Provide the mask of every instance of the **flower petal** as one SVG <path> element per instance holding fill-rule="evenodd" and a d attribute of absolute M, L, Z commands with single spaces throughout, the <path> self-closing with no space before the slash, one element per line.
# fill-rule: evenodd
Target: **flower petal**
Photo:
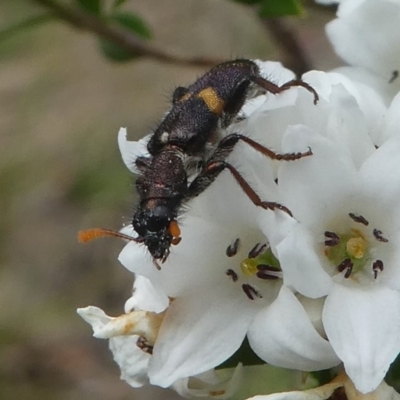
<path fill-rule="evenodd" d="M 325 369 L 338 365 L 340 361 L 333 351 L 328 341 L 322 338 L 317 332 L 310 321 L 306 312 L 300 303 L 290 290 L 283 286 L 277 299 L 268 307 L 259 312 L 250 326 L 248 334 L 249 342 L 255 353 L 268 363 L 276 366 L 307 371 Z"/>
<path fill-rule="evenodd" d="M 201 293 L 191 293 L 189 296 L 175 299 L 171 304 L 166 315 L 153 351 L 153 357 L 149 369 L 149 375 L 152 383 L 163 387 L 168 387 L 176 380 L 201 373 L 217 366 L 230 357 L 240 346 L 244 338 L 251 319 L 258 308 L 254 307 L 251 301 L 243 301 L 243 296 L 238 296 L 237 288 L 233 286 L 221 286 L 211 287 Z M 221 291 L 227 291 L 221 295 Z"/>
<path fill-rule="evenodd" d="M 380 112 L 388 106 L 398 91 L 398 86 L 387 80 L 361 67 L 349 66 L 343 66 L 334 69 L 332 73 L 338 73 L 345 76 L 355 85 L 360 89 L 360 83 L 365 87 L 361 90 L 359 94 L 354 93 L 349 89 L 348 89 L 357 99 L 363 112 L 366 113 L 369 108 L 373 114 L 368 117 L 366 114 L 367 119 L 370 120 L 370 117 L 378 116 Z M 378 98 L 372 99 L 370 98 L 371 90 L 379 94 Z M 366 109 L 364 100 L 373 101 Z M 367 98 L 363 100 L 361 97 L 365 88 L 366 92 Z M 371 109 L 373 105 L 377 107 L 374 111 Z M 378 119 L 378 126 L 381 121 L 379 117 Z M 373 121 L 370 121 L 374 125 Z"/>
<path fill-rule="evenodd" d="M 151 280 L 152 282 L 157 281 L 157 276 L 156 269 L 152 261 L 150 254 L 144 245 L 132 241 L 125 245 L 125 246 L 119 254 L 118 259 L 122 265 L 130 271 L 136 274 L 145 276 Z"/>
<path fill-rule="evenodd" d="M 322 265 L 322 260 L 317 256 L 318 250 L 315 240 L 307 229 L 306 230 L 302 224 L 298 224 L 276 248 L 276 252 L 284 275 L 284 282 L 286 286 L 291 286 L 306 297 L 317 298 L 328 294 L 332 285 L 331 278 L 325 271 Z"/>
<path fill-rule="evenodd" d="M 356 177 L 356 171 L 352 160 L 339 144 L 335 143 L 328 139 L 316 134 L 307 127 L 300 125 L 288 127 L 283 140 L 283 150 L 291 153 L 294 145 L 299 148 L 299 142 L 304 142 L 303 147 L 311 147 L 314 155 L 291 162 L 281 163 L 278 173 L 278 179 L 284 203 L 293 213 L 295 218 L 309 227 L 315 226 L 319 227 L 336 215 L 338 205 L 345 201 L 354 190 L 357 182 Z"/>
<path fill-rule="evenodd" d="M 330 99 L 330 105 L 333 109 L 329 114 L 325 136 L 343 146 L 343 151 L 347 152 L 357 169 L 361 166 L 362 162 L 372 154 L 375 148 L 369 135 L 365 118 L 356 100 L 345 88 L 341 83 L 333 87 Z M 374 92 L 374 98 L 378 97 Z"/>
<path fill-rule="evenodd" d="M 396 291 L 387 288 L 374 285 L 369 288 L 359 288 L 354 285 L 348 286 L 335 284 L 326 302 L 323 314 L 324 327 L 330 342 L 338 356 L 343 360 L 346 372 L 360 392 L 365 393 L 375 390 L 384 378 L 389 367 L 400 351 L 400 294 Z"/>
<path fill-rule="evenodd" d="M 169 299 L 162 290 L 157 290 L 150 280 L 145 277 L 139 275 L 135 277 L 134 287 L 134 291 L 132 297 L 127 300 L 125 304 L 125 313 L 128 313 L 134 309 L 140 310 L 151 311 L 157 313 L 164 311 L 169 305 Z"/>
<path fill-rule="evenodd" d="M 388 138 L 389 137 L 399 137 L 400 135 L 399 129 L 400 123 L 400 92 L 394 98 L 385 116 L 384 126 L 384 130 Z"/>
<path fill-rule="evenodd" d="M 93 306 L 89 306 L 84 308 L 78 308 L 77 311 L 78 315 L 80 316 L 88 323 L 92 326 L 94 333 L 102 329 L 106 325 L 114 319 L 107 315 L 104 311 L 97 307 Z"/>
<path fill-rule="evenodd" d="M 386 217 L 398 221 L 400 217 L 400 207 L 399 203 L 400 195 L 400 156 L 400 138 L 393 137 L 388 140 L 367 159 L 360 169 L 360 179 L 363 189 L 362 194 L 365 203 L 372 203 L 376 209 L 379 204 L 379 210 L 391 210 L 386 213 Z M 385 218 L 385 213 L 380 212 L 381 218 Z"/>
<path fill-rule="evenodd" d="M 400 69 L 400 50 L 398 38 L 400 37 L 400 24 L 398 23 L 400 15 L 399 2 L 387 1 L 365 0 L 363 1 L 346 1 L 339 8 L 338 14 L 339 18 L 329 23 L 326 27 L 326 32 L 338 55 L 352 65 L 363 67 L 382 76 L 387 80 L 391 78 L 392 72 Z"/>
<path fill-rule="evenodd" d="M 113 353 L 114 359 L 121 369 L 121 379 L 126 380 L 132 387 L 139 387 L 148 383 L 147 371 L 150 355 L 139 349 L 136 343 L 139 336 L 135 335 L 123 336 L 112 337 L 109 342 L 110 349 Z M 93 306 L 77 309 L 79 315 L 87 322 L 92 325 L 95 337 L 101 337 L 103 332 L 112 324 L 115 319 L 106 315 L 103 310 Z"/>
<path fill-rule="evenodd" d="M 147 369 L 151 355 L 139 349 L 136 343 L 139 336 L 133 335 L 135 336 L 128 336 L 111 338 L 109 342 L 109 347 L 113 354 L 114 360 L 119 366 L 121 371 L 121 379 L 127 382 L 131 386 L 135 388 L 140 387 L 148 383 Z"/>
<path fill-rule="evenodd" d="M 148 157 L 149 155 L 147 148 L 147 144 L 151 135 L 149 135 L 143 138 L 138 141 L 127 141 L 127 128 L 120 128 L 118 135 L 118 143 L 122 158 L 125 164 L 130 171 L 136 174 L 140 174 L 140 172 L 137 168 L 135 164 L 136 159 L 141 156 Z"/>
<path fill-rule="evenodd" d="M 184 378 L 179 380 L 173 384 L 172 388 L 181 396 L 189 399 L 204 398 L 208 399 L 212 398 L 219 399 L 228 399 L 236 392 L 241 382 L 243 372 L 243 368 L 242 364 L 240 364 L 233 370 L 221 370 L 217 371 L 211 370 L 190 378 Z M 226 375 L 227 371 L 230 376 L 223 377 L 220 375 Z"/>
<path fill-rule="evenodd" d="M 127 314 L 123 314 L 115 318 L 109 317 L 100 309 L 96 307 L 90 306 L 85 308 L 79 308 L 77 311 L 80 316 L 87 322 L 92 325 L 94 337 L 104 339 L 110 338 L 118 336 L 135 335 L 144 336 L 149 342 L 154 343 L 158 334 L 159 328 L 163 319 L 164 314 L 157 314 L 145 311 L 133 311 Z"/>

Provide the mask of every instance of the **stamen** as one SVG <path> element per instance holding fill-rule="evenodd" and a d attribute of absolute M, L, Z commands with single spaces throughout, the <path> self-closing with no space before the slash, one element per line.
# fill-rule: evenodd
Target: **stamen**
<path fill-rule="evenodd" d="M 243 284 L 242 287 L 243 290 L 246 295 L 250 300 L 254 300 L 257 296 L 257 298 L 262 298 L 262 295 L 252 286 L 248 284 Z"/>
<path fill-rule="evenodd" d="M 154 346 L 150 345 L 146 338 L 143 336 L 139 336 L 139 337 L 136 342 L 137 347 L 146 353 L 152 355 Z"/>
<path fill-rule="evenodd" d="M 256 274 L 256 275 L 259 279 L 268 280 L 276 280 L 282 278 L 282 277 L 277 275 L 273 275 L 271 272 L 269 273 L 265 271 L 258 271 Z M 281 274 L 279 271 L 278 273 L 281 275 Z"/>
<path fill-rule="evenodd" d="M 261 264 L 257 265 L 257 270 L 260 271 L 268 271 L 275 272 L 280 271 L 280 269 L 279 267 L 275 267 L 271 265 L 267 264 Z"/>
<path fill-rule="evenodd" d="M 233 270 L 232 269 L 228 269 L 226 272 L 226 275 L 232 278 L 233 282 L 237 282 L 239 278 L 238 277 L 237 273 Z"/>
<path fill-rule="evenodd" d="M 373 232 L 373 234 L 377 241 L 383 242 L 386 243 L 390 241 L 386 238 L 382 236 L 382 231 L 377 229 L 374 229 Z"/>
<path fill-rule="evenodd" d="M 327 239 L 324 243 L 326 247 L 327 246 L 332 247 L 337 245 L 340 241 L 340 237 L 336 233 L 328 231 L 324 231 L 326 232 L 324 234 Z"/>
<path fill-rule="evenodd" d="M 378 272 L 382 272 L 384 270 L 384 266 L 382 261 L 381 260 L 378 260 L 374 261 L 372 268 L 373 269 L 374 279 L 377 279 Z"/>
<path fill-rule="evenodd" d="M 353 263 L 346 271 L 344 275 L 344 278 L 347 279 L 350 277 L 353 269 Z"/>
<path fill-rule="evenodd" d="M 240 244 L 240 240 L 238 237 L 233 243 L 228 246 L 226 250 L 226 254 L 228 257 L 232 257 L 236 255 Z"/>
<path fill-rule="evenodd" d="M 348 258 L 344 260 L 337 266 L 338 271 L 341 272 L 345 271 L 346 270 L 344 277 L 346 279 L 350 277 L 352 272 L 353 266 L 354 265 L 352 261 Z"/>
<path fill-rule="evenodd" d="M 257 243 L 250 251 L 248 254 L 248 258 L 255 258 L 261 254 L 265 248 L 266 248 L 267 244 L 262 244 L 264 245 L 260 246 L 260 243 Z"/>
<path fill-rule="evenodd" d="M 367 220 L 362 216 L 357 214 L 352 213 L 348 213 L 349 216 L 354 222 L 363 224 L 363 225 L 367 226 L 369 225 L 369 221 Z"/>

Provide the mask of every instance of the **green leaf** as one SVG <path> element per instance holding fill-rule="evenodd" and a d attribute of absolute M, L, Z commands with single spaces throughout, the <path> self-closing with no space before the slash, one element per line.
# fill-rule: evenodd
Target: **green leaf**
<path fill-rule="evenodd" d="M 299 16 L 303 14 L 303 8 L 300 0 L 265 0 L 260 4 L 259 15 L 262 17 L 266 17 L 270 18 L 288 16 L 288 15 L 295 16 Z"/>
<path fill-rule="evenodd" d="M 232 368 L 236 367 L 241 362 L 244 366 L 259 365 L 263 365 L 267 363 L 259 358 L 254 352 L 251 348 L 246 336 L 241 346 L 231 357 L 216 368 L 219 369 Z"/>
<path fill-rule="evenodd" d="M 114 10 L 115 9 L 119 7 L 127 1 L 125 0 L 115 0 L 113 6 Z"/>
<path fill-rule="evenodd" d="M 100 48 L 103 53 L 109 61 L 118 62 L 125 62 L 134 59 L 140 55 L 134 54 L 130 51 L 115 44 L 112 41 L 99 37 L 99 42 Z"/>
<path fill-rule="evenodd" d="M 150 39 L 152 36 L 151 30 L 145 21 L 140 17 L 136 14 L 125 12 L 115 12 L 110 17 L 111 21 L 117 22 L 121 26 L 125 28 L 144 39 Z"/>
<path fill-rule="evenodd" d="M 102 11 L 102 0 L 75 0 L 78 5 L 85 11 L 91 13 L 91 14 L 100 15 Z"/>

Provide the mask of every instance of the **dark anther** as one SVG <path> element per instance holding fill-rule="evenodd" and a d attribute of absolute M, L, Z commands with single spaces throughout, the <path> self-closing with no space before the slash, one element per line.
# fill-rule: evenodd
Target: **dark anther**
<path fill-rule="evenodd" d="M 348 213 L 349 216 L 354 222 L 363 224 L 363 225 L 367 226 L 369 225 L 369 221 L 364 218 L 363 216 L 352 213 Z"/>
<path fill-rule="evenodd" d="M 336 233 L 328 231 L 325 231 L 324 235 L 328 239 L 324 241 L 325 246 L 329 246 L 331 247 L 335 246 L 340 243 L 340 238 Z"/>
<path fill-rule="evenodd" d="M 267 272 L 268 271 L 259 270 L 256 274 L 257 277 L 264 280 L 274 280 L 279 279 L 279 277 L 275 275 L 273 275 Z"/>
<path fill-rule="evenodd" d="M 375 260 L 372 267 L 374 275 L 374 279 L 377 279 L 378 272 L 382 272 L 384 268 L 383 262 L 380 260 Z"/>
<path fill-rule="evenodd" d="M 228 246 L 226 250 L 226 254 L 228 257 L 232 257 L 236 255 L 239 247 L 240 241 L 240 240 L 238 237 L 233 243 Z"/>
<path fill-rule="evenodd" d="M 275 267 L 271 265 L 265 264 L 260 264 L 256 266 L 258 271 L 257 270 L 256 276 L 261 279 L 266 280 L 275 280 L 281 278 L 273 273 L 275 272 L 279 272 L 281 271 L 279 267 Z"/>
<path fill-rule="evenodd" d="M 273 271 L 271 272 L 281 271 L 279 267 L 277 267 L 267 264 L 260 264 L 256 267 L 258 271 Z"/>
<path fill-rule="evenodd" d="M 137 347 L 143 351 L 151 355 L 153 352 L 153 346 L 149 344 L 146 338 L 142 336 L 139 336 L 136 343 Z"/>
<path fill-rule="evenodd" d="M 242 287 L 243 290 L 246 295 L 250 300 L 254 300 L 257 296 L 257 298 L 262 298 L 262 296 L 255 288 L 248 284 L 243 284 Z"/>
<path fill-rule="evenodd" d="M 226 272 L 226 275 L 232 278 L 233 282 L 237 282 L 239 278 L 238 277 L 237 273 L 233 270 L 232 269 L 228 269 Z"/>
<path fill-rule="evenodd" d="M 248 256 L 248 258 L 255 258 L 263 252 L 267 245 L 265 244 L 264 244 L 260 246 L 260 243 L 258 243 L 249 251 Z"/>
<path fill-rule="evenodd" d="M 382 236 L 382 231 L 377 229 L 374 229 L 373 232 L 373 234 L 376 239 L 377 240 L 381 242 L 387 243 L 389 240 L 386 238 Z"/>
<path fill-rule="evenodd" d="M 350 277 L 352 272 L 353 266 L 354 265 L 352 261 L 349 259 L 345 259 L 339 264 L 337 268 L 339 272 L 342 272 L 346 270 L 344 277 L 346 279 Z"/>

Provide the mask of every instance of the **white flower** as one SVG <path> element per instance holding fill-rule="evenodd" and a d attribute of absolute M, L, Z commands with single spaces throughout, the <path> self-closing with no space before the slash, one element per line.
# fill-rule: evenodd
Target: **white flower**
<path fill-rule="evenodd" d="M 318 284 L 307 295 L 314 298 L 328 294 L 331 286 L 331 278 L 324 270 L 300 267 L 289 273 L 276 271 L 277 280 L 260 279 L 262 262 L 257 260 L 251 272 L 242 267 L 255 244 L 271 242 L 274 255 L 296 256 L 297 244 L 286 240 L 285 236 L 293 237 L 293 231 L 298 230 L 296 221 L 281 212 L 261 211 L 255 208 L 226 171 L 205 192 L 191 202 L 180 220 L 182 240 L 178 246 L 173 247 L 170 255 L 160 272 L 155 268 L 150 257 L 142 245 L 132 242 L 125 247 L 119 258 L 123 265 L 136 274 L 146 276 L 160 293 L 174 299 L 167 311 L 155 347 L 149 370 L 150 382 L 162 386 L 168 386 L 178 379 L 199 374 L 220 364 L 236 351 L 247 334 L 254 351 L 266 361 L 278 366 L 307 370 L 328 368 L 340 362 L 325 338 L 323 329 L 316 330 L 307 314 L 307 306 L 303 306 L 291 290 L 282 285 L 282 281 L 303 293 L 302 285 L 307 286 L 309 273 Z M 257 99 L 244 109 L 245 120 L 229 128 L 250 133 L 251 137 L 271 148 L 280 150 L 283 131 L 292 136 L 290 145 L 283 150 L 289 152 L 305 150 L 311 143 L 303 132 L 312 129 L 334 142 L 340 157 L 350 160 L 352 168 L 359 168 L 375 150 L 373 138 L 379 129 L 367 118 L 368 112 L 362 110 L 359 104 L 373 103 L 376 93 L 372 91 L 361 92 L 350 80 L 339 74 L 326 74 L 316 72 L 306 75 L 321 98 L 317 106 L 313 104 L 312 95 L 302 88 L 294 88 L 277 96 L 269 94 Z M 274 182 L 276 175 L 270 161 L 242 143 L 229 159 L 241 172 L 263 199 L 282 202 Z M 119 141 L 124 160 L 130 158 L 123 154 L 128 149 L 135 149 L 135 144 L 126 145 L 126 131 L 120 131 Z M 240 245 L 235 257 L 227 257 L 226 248 L 240 238 Z M 303 164 L 303 159 L 290 163 L 295 170 Z M 290 251 L 282 252 L 282 248 L 286 243 Z M 282 162 L 274 166 L 279 169 L 286 163 Z M 205 336 L 210 338 L 199 346 Z M 385 109 L 382 105 L 379 112 L 383 114 Z M 266 271 L 267 278 L 274 273 Z"/>
<path fill-rule="evenodd" d="M 265 360 L 289 368 L 300 368 L 308 370 L 328 368 L 340 362 L 325 339 L 318 334 L 302 306 L 294 295 L 282 285 L 281 272 L 277 271 L 265 270 L 261 260 L 249 259 L 249 253 L 256 243 L 265 244 L 265 239 L 260 230 L 242 225 L 224 227 L 187 215 L 186 223 L 182 230 L 182 241 L 176 251 L 163 265 L 161 271 L 156 271 L 150 259 L 147 264 L 143 260 L 142 250 L 132 243 L 127 245 L 121 253 L 120 261 L 131 270 L 139 269 L 174 299 L 166 312 L 154 349 L 149 371 L 151 383 L 168 387 L 175 380 L 200 373 L 217 366 L 227 359 L 239 348 L 247 333 L 254 351 Z M 226 249 L 239 237 L 241 246 L 234 257 L 226 256 Z M 276 345 L 269 346 L 261 339 L 267 335 L 267 341 Z M 287 315 L 287 318 L 276 320 L 277 315 Z M 271 303 L 274 307 L 268 315 L 268 310 Z M 287 342 L 282 342 L 283 337 L 287 338 Z M 281 351 L 287 348 L 287 354 Z M 286 358 L 288 352 L 292 357 Z M 260 323 L 252 323 L 254 319 Z"/>
<path fill-rule="evenodd" d="M 380 122 L 375 120 L 374 116 L 379 116 L 381 109 L 389 106 L 394 97 L 399 92 L 399 85 L 397 85 L 396 81 L 389 81 L 364 68 L 355 66 L 342 66 L 335 69 L 329 73 L 337 73 L 348 78 L 352 85 L 359 88 L 360 90 L 358 95 L 352 92 L 350 88 L 347 89 L 356 97 L 360 104 L 361 109 L 366 113 L 366 117 L 370 120 L 372 124 Z M 378 96 L 371 97 L 368 92 L 374 91 Z M 365 104 L 365 100 L 367 100 L 367 104 Z"/>
<path fill-rule="evenodd" d="M 151 283 L 145 278 L 140 276 L 135 280 L 133 294 L 125 305 L 125 314 L 114 318 L 107 315 L 101 309 L 91 306 L 77 310 L 79 315 L 92 326 L 96 338 L 110 339 L 109 345 L 115 360 L 121 370 L 121 378 L 135 388 L 149 383 L 147 371 L 150 359 L 151 347 L 156 340 L 161 322 L 164 315 L 163 312 L 170 301 L 155 291 Z"/>
<path fill-rule="evenodd" d="M 353 148 L 353 152 L 360 152 L 360 143 L 349 142 L 349 138 L 361 138 L 366 131 L 375 145 L 380 145 L 384 140 L 381 133 L 382 129 L 382 121 L 387 109 L 395 94 L 392 90 L 388 90 L 389 84 L 384 85 L 380 82 L 373 85 L 370 79 L 361 79 L 360 68 L 344 67 L 331 72 L 311 71 L 303 75 L 303 79 L 316 89 L 322 101 L 318 104 L 319 112 L 327 117 L 326 130 L 322 127 L 318 130 L 322 135 L 326 135 L 339 140 L 345 135 L 349 136 L 346 140 L 349 149 Z M 302 123 L 315 129 L 311 121 L 307 121 L 306 113 Z M 370 76 L 367 71 L 363 70 L 364 75 Z M 353 126 L 357 126 L 357 133 L 354 132 Z M 328 104 L 324 105 L 324 99 Z M 353 131 L 350 135 L 348 130 Z"/>
<path fill-rule="evenodd" d="M 230 126 L 228 132 L 244 132 L 260 143 L 278 152 L 299 152 L 311 147 L 314 156 L 291 162 L 273 162 L 244 143 L 238 145 L 228 159 L 263 200 L 281 203 L 289 208 L 295 219 L 282 211 L 263 210 L 254 205 L 228 172 L 224 171 L 206 191 L 185 205 L 179 218 L 182 241 L 174 247 L 160 271 L 156 268 L 145 246 L 133 241 L 128 243 L 119 256 L 120 262 L 142 282 L 126 305 L 127 315 L 114 320 L 92 309 L 83 311 L 83 315 L 97 314 L 91 321 L 97 336 L 112 337 L 114 356 L 121 367 L 124 378 L 138 385 L 148 379 L 150 383 L 165 387 L 185 382 L 182 392 L 189 390 L 191 381 L 224 362 L 239 348 L 246 336 L 255 353 L 271 364 L 293 369 L 316 370 L 329 368 L 343 361 L 347 372 L 361 392 L 373 391 L 381 382 L 389 365 L 400 350 L 400 332 L 396 307 L 381 312 L 382 303 L 400 305 L 397 289 L 386 283 L 396 274 L 395 268 L 387 268 L 398 255 L 393 249 L 396 233 L 392 225 L 394 212 L 388 219 L 376 212 L 377 188 L 383 182 L 398 183 L 390 170 L 399 167 L 390 146 L 396 141 L 396 100 L 384 120 L 386 107 L 375 91 L 364 85 L 355 84 L 343 75 L 312 72 L 305 77 L 318 92 L 320 99 L 317 105 L 313 105 L 313 95 L 303 88 L 292 88 L 280 94 L 259 96 L 244 107 L 237 123 Z M 146 139 L 138 142 L 127 142 L 125 129 L 121 129 L 118 139 L 123 159 L 131 171 L 137 172 L 133 161 L 139 156 L 147 156 Z M 347 261 L 338 268 L 336 252 L 323 251 L 324 231 L 327 242 L 336 238 L 350 244 L 352 258 L 359 251 L 360 260 L 353 271 Z M 144 336 L 152 347 L 152 356 L 145 356 L 137 370 L 130 360 L 137 357 L 137 349 L 132 350 L 132 335 Z M 149 316 L 163 314 L 161 324 L 150 336 Z M 397 191 L 391 191 L 384 199 L 387 209 L 394 208 Z M 359 214 L 368 216 L 373 230 L 367 232 L 359 221 Z M 376 327 L 371 316 L 376 316 L 366 312 L 369 306 L 378 313 Z M 355 223 L 358 227 L 352 237 L 345 235 Z M 362 276 L 360 289 L 352 278 Z M 341 312 L 341 300 L 347 301 L 347 307 Z M 125 227 L 125 233 L 135 234 L 131 227 Z M 280 66 L 269 64 L 276 74 Z M 210 392 L 208 386 L 196 394 Z M 128 337 L 113 337 L 128 332 Z M 373 265 L 370 270 L 365 266 L 368 261 Z M 381 178 L 383 160 L 385 176 Z M 380 154 L 379 163 L 372 161 Z"/>
<path fill-rule="evenodd" d="M 100 309 L 96 307 L 90 306 L 89 307 L 78 309 L 78 314 L 87 322 L 92 325 L 95 337 L 110 339 L 109 345 L 114 357 L 114 359 L 121 369 L 121 379 L 125 380 L 133 387 L 139 387 L 148 383 L 147 371 L 150 358 L 150 354 L 144 351 L 138 345 L 138 341 L 142 334 L 155 339 L 158 330 L 150 329 L 149 324 L 150 321 L 148 313 L 142 311 L 129 313 L 116 318 L 109 317 Z"/>
<path fill-rule="evenodd" d="M 152 355 L 152 349 L 157 339 L 160 325 L 164 317 L 164 313 L 157 314 L 153 312 L 138 310 L 132 311 L 131 307 L 135 305 L 144 304 L 150 308 L 160 309 L 164 301 L 155 292 L 151 284 L 145 277 L 137 276 L 133 296 L 128 300 L 125 306 L 127 313 L 115 318 L 107 316 L 101 309 L 92 306 L 78 309 L 78 314 L 93 327 L 94 337 L 109 339 L 109 346 L 115 361 L 121 369 L 121 378 L 133 387 L 140 387 L 149 383 L 148 370 Z M 231 397 L 241 383 L 242 367 L 240 363 L 234 371 L 229 370 L 218 372 L 211 370 L 195 376 L 188 376 L 172 383 L 170 387 L 186 398 L 210 398 L 223 399 Z"/>
<path fill-rule="evenodd" d="M 301 160 L 295 165 L 287 163 L 280 166 L 278 177 L 284 204 L 290 208 L 298 222 L 284 240 L 277 244 L 276 252 L 284 272 L 285 282 L 307 297 L 316 297 L 327 295 L 323 315 L 323 324 L 330 343 L 343 362 L 347 373 L 361 393 L 366 393 L 375 390 L 383 379 L 391 363 L 400 351 L 400 253 L 398 249 L 400 218 L 400 141 L 398 132 L 393 132 L 399 125 L 398 98 L 395 99 L 385 121 L 388 139 L 358 166 L 354 161 L 355 155 L 347 151 L 334 140 L 316 134 L 311 130 L 299 127 L 287 131 L 283 139 L 283 150 L 290 151 L 292 143 L 305 140 L 313 150 L 313 157 Z M 358 126 L 353 126 L 348 133 L 359 134 Z"/>
<path fill-rule="evenodd" d="M 269 242 L 258 225 L 266 223 L 272 227 L 269 235 L 279 239 L 273 230 L 275 219 L 286 218 L 285 213 L 260 210 L 255 207 L 227 172 L 222 174 L 206 192 L 191 202 L 180 223 L 182 240 L 178 246 L 173 247 L 170 256 L 158 272 L 144 247 L 134 242 L 127 244 L 118 258 L 124 266 L 136 274 L 146 276 L 159 291 L 174 299 L 166 312 L 154 349 L 149 369 L 151 383 L 163 386 L 169 386 L 178 379 L 198 374 L 217 366 L 230 357 L 239 347 L 248 333 L 253 350 L 265 360 L 287 368 L 324 369 L 338 364 L 339 360 L 326 340 L 316 330 L 296 296 L 282 284 L 282 276 L 278 265 L 271 267 L 262 260 L 260 248 Z M 240 170 L 265 199 L 277 202 L 274 174 L 269 160 L 241 144 L 240 153 Z M 238 240 L 237 253 L 228 257 L 226 250 Z M 273 345 L 266 347 L 261 338 L 266 335 Z M 239 162 L 234 153 L 229 160 L 235 165 Z M 289 317 L 275 322 L 276 315 L 287 315 Z M 275 305 L 269 314 L 268 310 L 271 304 Z M 307 149 L 306 145 L 300 149 Z M 250 255 L 252 248 L 254 255 Z"/>
<path fill-rule="evenodd" d="M 400 83 L 395 80 L 400 71 L 400 43 L 398 39 L 400 35 L 400 2 L 396 0 L 347 0 L 341 2 L 337 13 L 338 18 L 329 23 L 326 27 L 327 34 L 338 55 L 351 65 L 364 68 L 382 77 L 386 81 L 392 81 L 397 87 Z"/>

